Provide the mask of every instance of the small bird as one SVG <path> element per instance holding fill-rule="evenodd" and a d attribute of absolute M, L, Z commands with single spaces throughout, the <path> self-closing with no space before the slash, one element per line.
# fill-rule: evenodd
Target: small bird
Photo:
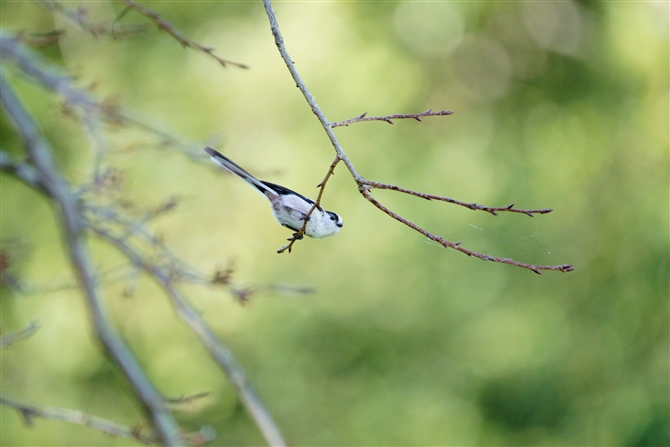
<path fill-rule="evenodd" d="M 343 219 L 334 212 L 327 211 L 317 206 L 308 218 L 307 215 L 314 205 L 314 201 L 285 187 L 257 179 L 231 160 L 210 147 L 205 147 L 205 152 L 210 155 L 212 161 L 240 178 L 252 186 L 269 200 L 275 219 L 283 226 L 297 232 L 292 236 L 296 237 L 307 216 L 307 223 L 304 234 L 310 237 L 319 239 L 334 235 L 343 227 Z"/>

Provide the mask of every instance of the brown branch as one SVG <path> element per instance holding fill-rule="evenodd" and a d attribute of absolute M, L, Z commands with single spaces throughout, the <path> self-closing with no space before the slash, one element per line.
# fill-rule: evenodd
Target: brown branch
<path fill-rule="evenodd" d="M 247 411 L 270 445 L 275 446 L 283 446 L 287 444 L 272 417 L 242 368 L 238 363 L 230 349 L 220 340 L 216 336 L 204 320 L 175 286 L 174 278 L 169 270 L 148 261 L 124 241 L 102 228 L 93 225 L 92 231 L 104 240 L 111 244 L 127 257 L 131 262 L 146 272 L 164 291 L 171 301 L 177 315 L 199 338 L 213 359 L 226 374 L 234 387 Z"/>
<path fill-rule="evenodd" d="M 249 68 L 247 65 L 240 63 L 224 59 L 216 55 L 213 48 L 203 46 L 189 38 L 173 27 L 171 23 L 165 20 L 157 13 L 139 4 L 132 0 L 116 0 L 126 5 L 129 8 L 136 11 L 150 20 L 161 30 L 168 32 L 172 36 L 184 47 L 191 48 L 206 54 L 218 61 L 224 68 L 229 64 L 245 69 Z"/>
<path fill-rule="evenodd" d="M 334 128 L 344 126 L 348 126 L 353 123 L 365 121 L 383 121 L 390 124 L 394 124 L 392 120 L 397 119 L 414 119 L 421 122 L 421 117 L 453 115 L 452 111 L 445 110 L 437 111 L 432 111 L 432 109 L 428 109 L 427 111 L 416 114 L 398 114 L 383 116 L 376 116 L 368 117 L 366 112 L 356 117 L 347 120 L 331 123 L 329 127 Z"/>
<path fill-rule="evenodd" d="M 553 266 L 529 264 L 515 261 L 509 258 L 501 258 L 481 253 L 462 247 L 460 242 L 451 242 L 444 239 L 431 233 L 390 210 L 375 199 L 369 191 L 369 188 L 363 185 L 359 189 L 362 195 L 369 201 L 379 209 L 396 220 L 424 235 L 429 239 L 438 243 L 446 248 L 451 248 L 467 255 L 481 259 L 481 260 L 507 264 L 531 270 L 537 274 L 541 274 L 540 270 L 553 270 L 567 272 L 574 270 L 571 264 Z"/>
<path fill-rule="evenodd" d="M 336 160 L 344 163 L 357 185 L 359 190 L 363 197 L 379 209 L 396 220 L 446 247 L 457 250 L 464 254 L 484 260 L 507 264 L 531 270 L 539 274 L 541 270 L 553 270 L 568 272 L 574 270 L 571 264 L 547 266 L 521 263 L 508 258 L 500 258 L 480 253 L 461 247 L 459 243 L 450 242 L 423 229 L 387 208 L 374 198 L 369 190 L 373 188 L 382 189 L 388 189 L 432 200 L 439 200 L 457 204 L 472 209 L 483 210 L 495 215 L 498 211 L 516 212 L 531 216 L 535 213 L 542 214 L 550 212 L 550 209 L 527 210 L 513 208 L 513 205 L 506 207 L 487 207 L 482 205 L 470 204 L 443 197 L 424 194 L 391 185 L 369 181 L 359 174 L 353 164 L 347 156 L 333 131 L 334 127 L 345 125 L 360 121 L 373 120 L 379 120 L 388 122 L 392 119 L 409 118 L 420 120 L 420 116 L 408 115 L 390 115 L 386 117 L 368 117 L 364 114 L 346 121 L 335 123 L 329 122 L 299 74 L 287 50 L 270 0 L 263 0 L 266 12 L 277 48 L 293 79 L 327 134 L 336 152 Z M 449 115 L 450 111 L 433 112 L 429 109 L 424 116 L 441 115 Z"/>
<path fill-rule="evenodd" d="M 303 225 L 289 240 L 289 244 L 282 246 L 276 253 L 282 253 L 287 250 L 290 254 L 293 245 L 296 241 L 303 238 L 309 218 L 313 212 L 317 207 L 321 209 L 320 205 L 325 187 L 330 177 L 334 174 L 334 170 L 341 158 L 336 157 L 330 166 L 324 178 L 316 187 L 320 189 L 317 198 L 315 202 L 307 214 L 305 215 Z"/>
<path fill-rule="evenodd" d="M 39 321 L 31 321 L 27 327 L 17 332 L 7 334 L 0 336 L 0 347 L 4 348 L 22 339 L 29 337 L 35 333 L 40 327 Z"/>
<path fill-rule="evenodd" d="M 96 272 L 90 257 L 85 232 L 85 222 L 82 216 L 78 199 L 74 194 L 56 166 L 51 147 L 38 131 L 37 125 L 27 112 L 1 74 L 0 75 L 0 99 L 15 128 L 22 140 L 30 160 L 39 176 L 40 182 L 46 195 L 51 198 L 59 211 L 65 246 L 69 254 L 71 262 L 90 312 L 91 323 L 99 341 L 110 356 L 132 385 L 136 395 L 153 424 L 161 441 L 167 445 L 177 445 L 182 443 L 179 433 L 178 425 L 166 407 L 159 392 L 150 381 L 134 356 L 112 324 L 103 303 L 102 297 L 96 283 Z M 5 37 L 0 37 L 0 42 L 4 41 Z"/>
<path fill-rule="evenodd" d="M 514 208 L 514 203 L 503 207 L 491 207 L 474 203 L 469 203 L 456 200 L 451 198 L 427 194 L 399 187 L 395 185 L 382 183 L 366 180 L 359 182 L 359 186 L 366 185 L 373 189 L 382 189 L 391 190 L 418 197 L 428 200 L 434 200 L 447 202 L 462 206 L 472 210 L 479 210 L 488 212 L 496 217 L 498 212 L 508 212 L 519 213 L 534 217 L 533 214 L 545 214 L 554 210 L 548 208 L 542 209 L 520 209 Z"/>

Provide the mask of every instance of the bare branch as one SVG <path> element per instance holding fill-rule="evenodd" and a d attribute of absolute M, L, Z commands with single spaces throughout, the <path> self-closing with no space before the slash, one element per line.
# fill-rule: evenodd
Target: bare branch
<path fill-rule="evenodd" d="M 119 437 L 131 438 L 145 444 L 154 444 L 158 441 L 153 435 L 143 433 L 143 430 L 118 424 L 109 420 L 87 414 L 81 411 L 74 410 L 63 408 L 51 408 L 47 407 L 41 408 L 22 403 L 4 396 L 0 395 L 0 403 L 17 411 L 22 417 L 26 425 L 31 426 L 35 417 L 47 419 L 59 420 L 74 424 L 87 426 L 112 436 Z"/>
<path fill-rule="evenodd" d="M 309 211 L 305 216 L 303 220 L 304 221 L 302 227 L 289 239 L 289 244 L 282 246 L 276 253 L 282 253 L 287 250 L 290 254 L 293 245 L 296 241 L 302 239 L 305 233 L 309 217 L 317 207 L 321 209 L 320 205 L 323 193 L 327 182 L 334 173 L 334 169 L 341 159 L 337 157 L 331 164 L 324 178 L 316 187 L 320 188 L 317 198 L 315 202 Z"/>
<path fill-rule="evenodd" d="M 173 25 L 165 20 L 157 13 L 139 4 L 132 0 L 117 0 L 129 8 L 134 10 L 151 20 L 159 29 L 167 32 L 171 35 L 184 47 L 191 48 L 204 53 L 210 56 L 220 63 L 224 68 L 229 64 L 245 69 L 250 67 L 244 64 L 224 59 L 216 55 L 213 48 L 206 47 L 198 43 L 187 37 L 182 33 L 173 27 Z"/>
<path fill-rule="evenodd" d="M 476 252 L 460 246 L 460 242 L 456 243 L 448 241 L 429 232 L 392 211 L 383 205 L 372 196 L 369 189 L 389 189 L 430 200 L 438 200 L 456 204 L 472 209 L 486 211 L 494 215 L 498 212 L 506 211 L 526 214 L 532 217 L 534 213 L 543 214 L 550 212 L 550 209 L 525 210 L 513 208 L 513 204 L 506 207 L 489 207 L 472 203 L 461 202 L 450 198 L 425 194 L 398 187 L 393 185 L 369 181 L 359 174 L 352 163 L 343 150 L 333 131 L 334 127 L 342 126 L 361 121 L 379 120 L 392 123 L 392 119 L 412 118 L 420 121 L 421 116 L 448 115 L 452 113 L 445 110 L 438 112 L 434 112 L 430 109 L 422 114 L 412 115 L 391 115 L 384 117 L 366 117 L 366 113 L 346 121 L 334 123 L 329 122 L 304 83 L 287 51 L 277 22 L 275 13 L 270 0 L 263 0 L 266 11 L 277 48 L 298 88 L 302 93 L 314 114 L 316 115 L 329 138 L 336 152 L 336 160 L 331 167 L 327 176 L 332 175 L 332 170 L 338 161 L 343 161 L 357 185 L 362 196 L 376 207 L 391 217 L 418 232 L 448 248 L 457 250 L 464 254 L 484 260 L 507 264 L 528 269 L 539 274 L 541 270 L 553 270 L 568 272 L 573 270 L 572 265 L 547 266 L 521 263 L 508 258 L 500 258 Z M 280 253 L 291 248 L 295 240 L 289 239 L 290 243 L 278 251 Z M 322 187 L 320 195 L 324 192 Z"/>
<path fill-rule="evenodd" d="M 169 251 L 162 241 L 148 231 L 141 221 L 137 222 L 123 215 L 111 207 L 96 206 L 88 203 L 82 205 L 86 211 L 104 221 L 119 224 L 124 230 L 123 239 L 131 235 L 137 235 L 151 246 L 159 250 L 163 262 L 168 262 L 174 266 L 184 267 L 183 262 Z M 182 275 L 185 277 L 190 275 Z"/>
<path fill-rule="evenodd" d="M 0 170 L 8 172 L 14 175 L 29 185 L 38 190 L 43 191 L 43 187 L 37 171 L 34 167 L 24 162 L 12 162 L 10 156 L 7 152 L 0 150 Z"/>
<path fill-rule="evenodd" d="M 213 274 L 205 274 L 184 262 L 167 248 L 161 239 L 150 233 L 143 224 L 151 218 L 159 214 L 166 208 L 174 206 L 174 199 L 169 199 L 166 203 L 157 209 L 152 210 L 139 219 L 134 219 L 124 215 L 112 207 L 93 205 L 87 202 L 81 203 L 89 220 L 89 225 L 101 228 L 116 227 L 121 234 L 119 238 L 127 243 L 131 237 L 143 245 L 152 256 L 151 263 L 167 271 L 173 282 L 182 282 L 203 285 L 223 287 L 241 304 L 246 304 L 251 296 L 266 292 L 304 295 L 313 293 L 313 289 L 304 287 L 271 285 L 264 286 L 238 287 L 233 284 L 232 279 L 233 268 L 229 266 L 224 269 L 217 268 Z M 132 295 L 137 281 L 136 269 L 132 269 L 128 278 L 130 283 L 124 292 L 127 296 Z M 145 261 L 149 262 L 146 253 Z"/>
<path fill-rule="evenodd" d="M 433 112 L 431 108 L 426 111 L 416 114 L 399 114 L 383 116 L 376 116 L 368 117 L 366 112 L 356 117 L 343 121 L 331 123 L 331 128 L 346 126 L 357 122 L 368 121 L 383 121 L 390 124 L 394 124 L 392 120 L 397 119 L 414 119 L 420 122 L 422 117 L 452 115 L 453 111 L 444 110 Z"/>
<path fill-rule="evenodd" d="M 82 124 L 90 130 L 92 146 L 98 148 L 93 182 L 74 193 L 59 174 L 52 159 L 48 143 L 38 134 L 35 124 L 15 99 L 2 78 L 2 101 L 16 122 L 19 133 L 24 139 L 29 156 L 28 162 L 14 162 L 8 154 L 0 151 L 0 168 L 15 175 L 34 188 L 39 188 L 59 205 L 66 235 L 66 240 L 80 285 L 88 300 L 94 327 L 101 342 L 132 383 L 155 428 L 161 444 L 174 445 L 185 441 L 199 443 L 206 442 L 209 438 L 203 434 L 196 436 L 181 434 L 162 398 L 148 380 L 107 319 L 98 289 L 101 277 L 92 267 L 85 240 L 85 231 L 92 227 L 98 230 L 97 234 L 113 234 L 101 228 L 116 226 L 123 235 L 118 241 L 123 243 L 131 237 L 153 250 L 157 261 L 149 261 L 134 250 L 134 258 L 124 251 L 133 264 L 134 271 L 151 267 L 150 274 L 159 275 L 157 281 L 164 286 L 173 303 L 177 313 L 202 340 L 219 366 L 224 370 L 239 393 L 241 400 L 269 443 L 273 445 L 286 445 L 276 425 L 240 366 L 236 362 L 230 350 L 217 338 L 199 315 L 184 299 L 174 287 L 177 280 L 217 286 L 225 285 L 239 301 L 244 302 L 251 295 L 263 290 L 287 291 L 278 287 L 236 289 L 227 281 L 223 284 L 225 271 L 213 278 L 206 278 L 188 267 L 165 247 L 161 240 L 148 232 L 143 224 L 174 208 L 178 199 L 172 198 L 155 209 L 145 212 L 137 219 L 127 218 L 110 207 L 94 205 L 91 201 L 103 197 L 98 194 L 119 185 L 117 176 L 108 170 L 100 171 L 100 164 L 105 152 L 105 143 L 93 132 L 99 130 L 98 116 L 113 124 L 128 123 L 150 131 L 171 143 L 176 142 L 172 134 L 145 124 L 120 108 L 117 103 L 96 100 L 86 91 L 77 88 L 70 77 L 59 73 L 43 63 L 20 43 L 20 38 L 0 34 L 0 57 L 6 60 L 13 60 L 24 73 L 63 97 L 68 111 L 82 111 Z M 117 201 L 116 205 L 126 210 L 136 208 L 129 202 Z"/>
<path fill-rule="evenodd" d="M 27 33 L 22 31 L 18 33 L 22 41 L 27 45 L 34 48 L 42 48 L 51 46 L 57 44 L 66 35 L 66 31 L 62 29 L 56 29 L 45 33 Z"/>
<path fill-rule="evenodd" d="M 166 407 L 159 393 L 149 379 L 129 349 L 111 324 L 95 281 L 96 273 L 90 258 L 85 233 L 85 224 L 77 197 L 72 192 L 56 166 L 50 145 L 42 138 L 32 117 L 27 113 L 2 75 L 0 73 L 0 99 L 22 140 L 31 161 L 39 175 L 43 189 L 59 209 L 65 243 L 75 272 L 89 308 L 92 325 L 100 342 L 131 383 L 146 412 L 151 419 L 161 441 L 167 445 L 176 445 L 181 444 L 178 425 Z M 6 39 L 0 36 L 0 42 Z"/>
<path fill-rule="evenodd" d="M 172 404 L 188 404 L 198 400 L 202 399 L 211 395 L 211 392 L 201 392 L 193 395 L 182 396 L 175 398 L 165 398 L 165 402 Z"/>
<path fill-rule="evenodd" d="M 519 213 L 534 217 L 533 214 L 545 214 L 554 210 L 550 209 L 520 209 L 514 208 L 514 203 L 503 207 L 491 207 L 474 203 L 469 203 L 456 200 L 451 198 L 427 194 L 399 187 L 394 185 L 365 180 L 359 185 L 366 185 L 373 189 L 382 189 L 391 190 L 423 198 L 427 200 L 433 200 L 442 201 L 459 205 L 472 210 L 479 210 L 488 212 L 496 217 L 498 212 L 508 212 Z"/>
<path fill-rule="evenodd" d="M 507 264 L 531 270 L 537 274 L 541 274 L 540 270 L 553 270 L 567 272 L 574 270 L 572 265 L 566 265 L 552 266 L 521 263 L 508 258 L 500 258 L 476 252 L 472 250 L 462 247 L 460 242 L 451 242 L 433 234 L 395 213 L 383 205 L 373 197 L 367 186 L 361 186 L 360 190 L 363 196 L 379 209 L 396 220 L 402 223 L 427 237 L 427 238 L 440 244 L 445 247 L 454 249 L 469 256 L 475 257 L 485 261 L 490 261 Z"/>
<path fill-rule="evenodd" d="M 220 340 L 216 336 L 201 316 L 190 305 L 186 299 L 176 287 L 170 271 L 160 266 L 148 261 L 124 241 L 102 228 L 93 226 L 92 231 L 115 247 L 136 265 L 145 271 L 164 291 L 170 298 L 176 313 L 189 328 L 198 336 L 210 355 L 226 374 L 233 385 L 236 389 L 243 404 L 269 444 L 273 446 L 283 446 L 287 444 L 273 419 L 242 368 L 237 362 L 233 354 L 227 346 Z"/>
<path fill-rule="evenodd" d="M 27 327 L 17 332 L 4 335 L 0 338 L 0 347 L 4 348 L 20 340 L 31 336 L 38 330 L 40 326 L 39 321 L 35 320 L 30 322 Z"/>

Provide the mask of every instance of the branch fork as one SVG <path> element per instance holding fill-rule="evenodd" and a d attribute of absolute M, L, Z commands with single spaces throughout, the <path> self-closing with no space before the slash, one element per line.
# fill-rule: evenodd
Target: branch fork
<path fill-rule="evenodd" d="M 307 223 L 307 219 L 316 207 L 320 207 L 321 199 L 328 179 L 334 172 L 335 167 L 340 161 L 346 166 L 357 185 L 362 196 L 380 210 L 391 217 L 443 246 L 483 260 L 507 264 L 527 269 L 539 274 L 541 270 L 553 270 L 567 272 L 574 270 L 571 264 L 551 266 L 547 265 L 538 265 L 518 262 L 508 258 L 500 258 L 474 251 L 461 246 L 461 242 L 451 242 L 431 233 L 394 212 L 375 199 L 371 192 L 372 189 L 387 189 L 429 200 L 441 201 L 458 205 L 473 210 L 485 211 L 495 216 L 500 212 L 520 213 L 532 217 L 536 214 L 545 214 L 553 211 L 547 208 L 539 209 L 518 209 L 512 204 L 502 207 L 492 207 L 459 201 L 451 198 L 427 194 L 399 187 L 395 185 L 369 181 L 359 174 L 351 161 L 347 156 L 333 131 L 334 128 L 365 121 L 382 121 L 392 124 L 394 119 L 413 119 L 421 122 L 421 117 L 450 115 L 454 112 L 446 110 L 434 112 L 430 109 L 419 114 L 400 114 L 368 117 L 366 112 L 348 120 L 337 122 L 330 122 L 326 117 L 302 79 L 288 53 L 270 0 L 263 1 L 277 48 L 298 88 L 323 127 L 336 152 L 336 158 L 328 170 L 324 179 L 318 186 L 320 188 L 318 198 L 308 214 L 301 229 L 289 239 L 289 243 L 279 249 L 277 253 L 290 252 L 295 242 L 302 237 Z"/>

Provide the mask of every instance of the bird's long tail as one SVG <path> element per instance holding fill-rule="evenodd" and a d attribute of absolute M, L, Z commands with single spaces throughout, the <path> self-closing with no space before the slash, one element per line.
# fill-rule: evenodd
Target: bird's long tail
<path fill-rule="evenodd" d="M 210 155 L 210 159 L 215 163 L 247 182 L 264 195 L 269 192 L 274 195 L 277 195 L 277 193 L 231 160 L 210 147 L 205 147 L 205 152 Z"/>

